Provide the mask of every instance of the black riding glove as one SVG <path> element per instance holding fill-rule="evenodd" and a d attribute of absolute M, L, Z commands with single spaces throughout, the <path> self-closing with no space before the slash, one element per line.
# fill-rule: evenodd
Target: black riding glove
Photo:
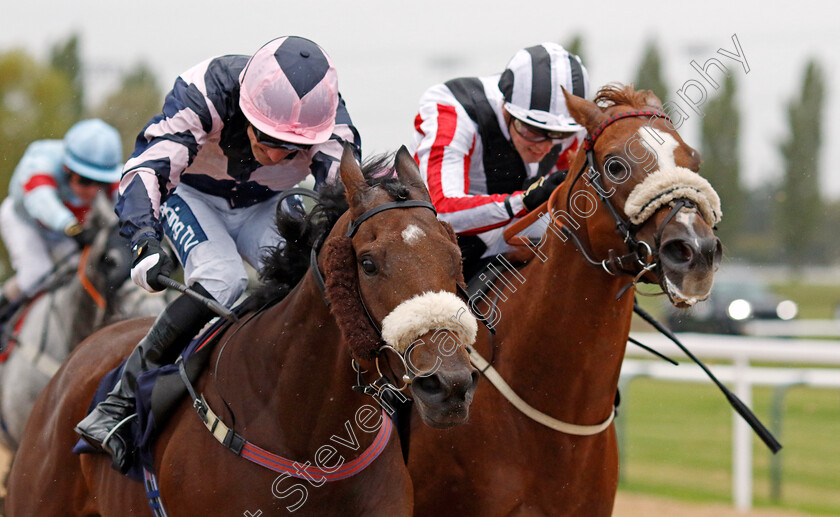
<path fill-rule="evenodd" d="M 68 236 L 74 239 L 80 248 L 84 248 L 92 243 L 96 235 L 97 231 L 95 228 L 84 228 L 77 222 L 72 222 L 66 227 L 64 233 Z"/>
<path fill-rule="evenodd" d="M 157 277 L 161 275 L 169 277 L 176 266 L 169 256 L 163 249 L 159 240 L 153 237 L 144 237 L 131 249 L 135 257 L 132 264 L 131 277 L 136 284 L 150 292 L 162 291 L 166 286 L 158 282 Z"/>
<path fill-rule="evenodd" d="M 524 206 L 530 212 L 548 200 L 554 190 L 565 178 L 566 171 L 557 171 L 545 177 L 540 178 L 529 186 L 523 195 L 522 200 Z"/>

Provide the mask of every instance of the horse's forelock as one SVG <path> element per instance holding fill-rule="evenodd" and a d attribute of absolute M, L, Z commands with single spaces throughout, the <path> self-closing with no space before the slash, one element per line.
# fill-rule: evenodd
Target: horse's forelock
<path fill-rule="evenodd" d="M 631 85 L 625 85 L 618 83 L 610 83 L 601 88 L 598 92 L 594 100 L 596 104 L 605 109 L 616 106 L 627 106 L 631 108 L 640 109 L 648 107 L 653 107 L 657 108 L 661 107 L 661 102 L 651 90 L 637 90 Z"/>
<path fill-rule="evenodd" d="M 309 266 L 309 253 L 320 236 L 328 235 L 339 218 L 348 208 L 344 186 L 339 182 L 329 184 L 325 183 L 317 188 L 319 201 L 310 213 L 302 219 L 284 211 L 278 211 L 276 222 L 278 231 L 285 241 L 285 246 L 268 248 L 264 256 L 264 265 L 260 275 L 263 285 L 256 295 L 259 300 L 282 299 L 302 278 Z M 375 155 L 365 160 L 361 168 L 364 177 L 369 185 L 381 188 L 393 199 L 408 199 L 410 194 L 408 187 L 399 180 L 392 165 L 394 157 L 393 153 Z"/>
<path fill-rule="evenodd" d="M 410 190 L 399 178 L 393 165 L 394 159 L 394 153 L 383 154 L 375 155 L 367 159 L 362 165 L 362 172 L 369 185 L 373 187 L 378 187 L 384 190 L 395 200 L 405 200 L 410 198 Z"/>

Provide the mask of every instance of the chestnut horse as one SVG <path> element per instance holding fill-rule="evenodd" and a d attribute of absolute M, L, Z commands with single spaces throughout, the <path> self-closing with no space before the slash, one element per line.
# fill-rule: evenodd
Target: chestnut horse
<path fill-rule="evenodd" d="M 387 382 L 400 387 L 403 381 L 385 380 L 392 372 L 380 358 L 380 346 L 387 347 L 391 363 L 414 338 L 429 339 L 441 332 L 469 344 L 475 339 L 475 320 L 469 315 L 452 324 L 451 315 L 470 311 L 455 294 L 460 275 L 460 254 L 452 231 L 437 220 L 419 172 L 409 153 L 402 147 L 395 157 L 396 177 L 370 186 L 349 150 L 345 148 L 340 171 L 350 209 L 336 222 L 312 268 L 281 302 L 246 316 L 224 331 L 207 367 L 193 386 L 222 421 L 211 435 L 188 399 L 181 404 L 156 442 L 154 455 L 161 501 L 170 516 L 229 515 L 327 515 L 404 516 L 413 513 L 413 490 L 397 437 L 393 427 L 371 398 L 350 387 L 371 381 L 380 369 L 384 376 L 364 389 L 374 393 Z M 85 341 L 63 366 L 36 403 L 10 475 L 7 516 L 115 516 L 151 514 L 143 485 L 114 472 L 106 455 L 75 454 L 70 451 L 78 437 L 72 427 L 84 416 L 99 379 L 118 364 L 146 332 L 151 321 L 137 320 L 108 327 Z M 439 362 L 437 370 L 410 386 L 426 423 L 447 427 L 465 422 L 478 376 L 463 346 Z M 290 459 L 298 475 L 281 473 L 245 459 L 271 453 Z M 219 429 L 232 428 L 246 443 L 239 458 L 220 444 Z M 366 454 L 377 458 L 353 476 L 331 479 Z M 410 355 L 414 364 L 426 364 L 434 351 L 425 346 Z M 324 271 L 329 308 L 321 291 L 320 271 Z"/>
<path fill-rule="evenodd" d="M 488 294 L 471 300 L 477 312 L 496 320 L 496 335 L 479 334 L 474 350 L 489 362 L 524 403 L 551 417 L 541 424 L 522 413 L 489 382 L 481 382 L 471 409 L 471 425 L 445 431 L 412 427 L 409 467 L 416 490 L 416 516 L 582 515 L 611 516 L 618 479 L 617 443 L 612 421 L 618 381 L 633 312 L 635 282 L 642 279 L 659 284 L 676 306 L 684 307 L 708 297 L 722 250 L 712 228 L 720 216 L 718 196 L 697 173 L 700 160 L 697 151 L 686 145 L 661 112 L 661 102 L 649 91 L 614 85 L 603 88 L 593 102 L 565 94 L 570 113 L 589 133 L 588 141 L 574 159 L 567 179 L 557 188 L 548 203 L 532 214 L 551 224 L 538 243 L 523 238 L 529 249 L 520 248 L 533 259 L 519 271 L 497 267 L 502 274 Z M 521 237 L 516 227 L 505 237 Z M 474 362 L 482 371 L 485 365 L 479 358 Z"/>

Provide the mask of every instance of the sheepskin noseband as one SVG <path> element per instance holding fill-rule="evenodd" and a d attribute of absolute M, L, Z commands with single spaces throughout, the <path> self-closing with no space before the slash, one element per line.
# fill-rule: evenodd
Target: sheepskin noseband
<path fill-rule="evenodd" d="M 411 343 L 422 335 L 432 330 L 443 329 L 453 332 L 464 346 L 474 344 L 477 330 L 477 322 L 464 302 L 455 294 L 444 291 L 427 292 L 402 302 L 382 320 L 382 339 L 401 353 L 404 353 Z"/>
<path fill-rule="evenodd" d="M 670 166 L 665 168 L 661 168 L 648 176 L 632 190 L 625 204 L 624 211 L 632 223 L 640 225 L 650 217 L 661 207 L 676 199 L 685 198 L 694 202 L 706 223 L 710 226 L 715 226 L 721 219 L 722 215 L 719 196 L 705 178 L 687 168 L 675 166 Z"/>

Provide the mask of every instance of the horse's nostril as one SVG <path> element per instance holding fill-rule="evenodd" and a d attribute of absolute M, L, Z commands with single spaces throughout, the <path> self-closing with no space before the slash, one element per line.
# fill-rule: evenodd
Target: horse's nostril
<path fill-rule="evenodd" d="M 443 391 L 441 382 L 437 375 L 429 375 L 431 376 L 421 377 L 414 380 L 413 383 L 415 387 L 419 387 L 423 391 L 429 394 L 435 394 Z"/>
<path fill-rule="evenodd" d="M 720 263 L 722 259 L 722 255 L 723 253 L 722 249 L 722 245 L 719 239 L 718 239 L 716 244 L 715 251 L 713 259 L 713 263 L 716 268 Z"/>
<path fill-rule="evenodd" d="M 685 241 L 679 240 L 672 240 L 663 246 L 661 254 L 666 258 L 675 263 L 685 264 L 691 261 L 694 256 L 694 250 Z"/>

